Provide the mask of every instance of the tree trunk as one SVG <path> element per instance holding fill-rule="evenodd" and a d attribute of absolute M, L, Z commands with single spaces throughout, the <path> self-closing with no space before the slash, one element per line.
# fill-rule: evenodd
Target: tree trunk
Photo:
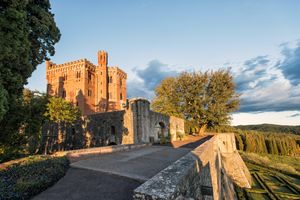
<path fill-rule="evenodd" d="M 198 134 L 198 135 L 202 136 L 200 135 L 205 135 L 206 127 L 207 129 L 207 124 L 203 124 L 202 126 L 201 124 Z"/>
<path fill-rule="evenodd" d="M 44 151 L 44 154 L 47 155 L 48 149 L 48 143 L 49 137 L 47 136 L 43 136 L 47 139 L 46 140 Z"/>

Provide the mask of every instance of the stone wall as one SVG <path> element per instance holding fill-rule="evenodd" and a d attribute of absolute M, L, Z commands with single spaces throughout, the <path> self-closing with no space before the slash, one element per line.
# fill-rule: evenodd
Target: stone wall
<path fill-rule="evenodd" d="M 62 145 L 64 150 L 77 149 L 95 147 L 104 146 L 114 144 L 123 144 L 123 135 L 128 134 L 128 131 L 124 125 L 124 119 L 125 111 L 116 111 L 114 112 L 100 113 L 88 116 L 84 116 L 73 124 L 63 124 L 61 128 L 62 138 Z M 45 123 L 42 129 L 44 144 L 43 151 L 52 152 L 56 151 L 58 148 L 58 124 L 54 123 Z"/>
<path fill-rule="evenodd" d="M 184 120 L 182 119 L 157 113 L 150 110 L 150 102 L 145 99 L 138 98 L 129 100 L 125 109 L 126 110 L 94 114 L 83 117 L 74 124 L 64 124 L 61 131 L 63 134 L 62 141 L 63 139 L 63 146 L 65 150 L 75 149 L 104 146 L 112 144 L 126 144 L 151 143 L 158 143 L 165 139 L 165 142 L 169 138 L 176 141 L 176 134 L 179 132 L 184 132 Z M 49 123 L 44 125 L 42 132 L 44 137 L 44 150 L 50 153 L 58 149 L 58 126 L 54 123 Z"/>
<path fill-rule="evenodd" d="M 234 134 L 220 134 L 213 137 L 165 169 L 143 184 L 134 191 L 134 199 L 139 200 L 145 199 L 150 200 L 161 200 L 182 199 L 186 198 L 195 199 L 227 199 L 229 200 L 236 199 L 233 182 L 241 187 L 249 188 L 251 181 L 250 173 L 236 150 Z M 227 160 L 223 159 L 223 154 L 232 159 Z"/>
<path fill-rule="evenodd" d="M 88 115 L 100 112 L 123 110 L 123 106 L 126 101 L 126 84 L 127 74 L 118 67 L 108 67 L 108 54 L 104 51 L 98 51 L 98 65 L 95 65 L 86 59 L 82 59 L 61 64 L 56 64 L 50 61 L 46 61 L 47 94 L 51 96 L 59 96 L 79 107 L 79 108 L 84 115 Z"/>
<path fill-rule="evenodd" d="M 167 141 L 168 138 L 173 141 L 175 141 L 177 137 L 177 133 L 184 133 L 184 120 L 173 116 L 170 116 L 155 112 L 150 109 L 150 103 L 148 100 L 141 98 L 137 98 L 129 100 L 128 107 L 126 112 L 132 112 L 132 116 L 133 127 L 127 126 L 134 133 L 135 139 L 134 141 L 138 143 L 143 142 L 145 143 L 150 142 L 154 142 L 159 143 L 164 137 Z"/>

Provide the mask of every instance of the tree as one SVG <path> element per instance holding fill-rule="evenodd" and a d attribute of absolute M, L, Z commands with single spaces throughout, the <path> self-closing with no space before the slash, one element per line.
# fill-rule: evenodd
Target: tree
<path fill-rule="evenodd" d="M 27 153 L 32 154 L 37 153 L 40 148 L 41 139 L 42 135 L 42 131 L 41 130 L 43 125 L 47 118 L 43 115 L 46 111 L 46 106 L 48 102 L 48 98 L 47 98 L 46 94 L 36 91 L 31 91 L 28 89 L 24 89 L 23 94 L 23 111 L 24 115 L 23 120 L 21 124 L 20 132 L 24 134 L 27 148 Z"/>
<path fill-rule="evenodd" d="M 64 144 L 63 144 L 65 139 L 63 134 L 61 130 L 62 130 L 62 126 L 66 123 L 72 123 L 76 121 L 79 117 L 81 114 L 80 109 L 79 111 L 78 107 L 74 107 L 72 103 L 65 100 L 59 97 L 51 97 L 47 106 L 45 115 L 49 120 L 58 124 L 58 142 L 59 150 L 63 150 L 64 148 Z"/>
<path fill-rule="evenodd" d="M 195 72 L 190 73 L 186 72 L 181 73 L 179 76 L 165 79 L 161 83 L 155 90 L 156 97 L 154 99 L 152 103 L 152 109 L 158 112 L 179 117 L 181 117 L 198 125 L 199 129 L 199 134 L 203 134 L 207 127 L 213 127 L 223 125 L 227 125 L 230 121 L 230 113 L 238 109 L 239 103 L 239 96 L 235 91 L 235 86 L 232 76 L 228 70 L 217 70 L 219 71 Z"/>
<path fill-rule="evenodd" d="M 50 56 L 55 54 L 54 45 L 60 40 L 60 32 L 54 21 L 54 15 L 51 13 L 49 0 L 38 1 L 36 0 L 1 0 L 0 5 L 0 78 L 0 144 L 10 144 L 15 143 L 17 134 L 23 120 L 20 113 L 20 107 L 22 103 L 22 94 L 24 85 L 26 84 L 28 79 L 36 68 L 38 64 L 40 64 Z"/>
<path fill-rule="evenodd" d="M 7 111 L 8 107 L 7 95 L 8 95 L 6 90 L 3 87 L 1 81 L 0 84 L 0 122 Z"/>

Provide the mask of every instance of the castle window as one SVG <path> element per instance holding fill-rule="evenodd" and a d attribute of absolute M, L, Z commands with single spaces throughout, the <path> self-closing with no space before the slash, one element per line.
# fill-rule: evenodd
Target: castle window
<path fill-rule="evenodd" d="M 91 72 L 88 72 L 88 81 L 90 82 L 92 80 L 92 76 Z"/>
<path fill-rule="evenodd" d="M 120 100 L 122 100 L 122 93 L 120 93 Z"/>
<path fill-rule="evenodd" d="M 90 90 L 88 90 L 88 96 L 91 97 L 92 95 L 92 91 Z"/>
<path fill-rule="evenodd" d="M 109 78 L 109 83 L 113 83 L 113 80 L 111 76 Z"/>
<path fill-rule="evenodd" d="M 76 106 L 79 106 L 78 100 L 76 103 Z"/>
<path fill-rule="evenodd" d="M 80 70 L 79 72 L 78 70 L 76 73 L 76 78 L 80 78 L 81 74 Z"/>
<path fill-rule="evenodd" d="M 122 79 L 120 79 L 120 86 L 122 86 Z"/>
<path fill-rule="evenodd" d="M 61 79 L 61 81 L 66 81 L 67 79 L 67 75 L 65 74 L 64 73 Z"/>

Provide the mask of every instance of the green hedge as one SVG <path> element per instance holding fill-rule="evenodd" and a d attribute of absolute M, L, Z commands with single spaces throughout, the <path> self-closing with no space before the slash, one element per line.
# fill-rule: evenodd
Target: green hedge
<path fill-rule="evenodd" d="M 300 140 L 300 136 L 288 134 L 268 133 L 259 132 L 253 131 L 237 131 L 235 134 L 237 146 L 238 150 L 242 150 L 247 152 L 260 153 L 265 153 L 279 155 L 294 155 L 299 154 L 300 150 L 299 148 Z"/>
<path fill-rule="evenodd" d="M 13 164 L 4 169 L 0 170 L 0 200 L 11 199 L 28 199 L 33 196 L 43 191 L 55 183 L 64 176 L 69 166 L 69 163 L 66 157 L 35 156 L 31 156 L 15 164 Z"/>

